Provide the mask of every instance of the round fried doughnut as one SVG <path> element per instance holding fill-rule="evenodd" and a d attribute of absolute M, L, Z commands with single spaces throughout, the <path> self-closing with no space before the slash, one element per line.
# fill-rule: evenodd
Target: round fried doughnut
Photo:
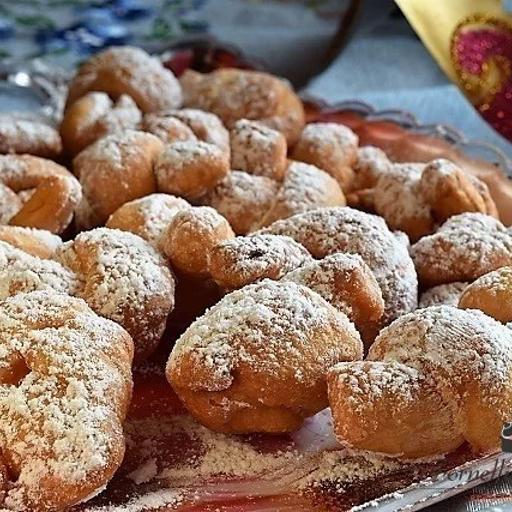
<path fill-rule="evenodd" d="M 304 246 L 314 257 L 319 259 L 331 254 L 342 252 L 354 254 L 359 254 L 372 271 L 380 286 L 385 304 L 385 311 L 382 319 L 383 325 L 416 308 L 418 288 L 417 277 L 404 235 L 398 236 L 390 231 L 382 218 L 347 207 L 342 208 L 324 208 L 291 217 L 274 223 L 261 231 L 262 233 L 288 235 Z"/>
<path fill-rule="evenodd" d="M 255 176 L 242 171 L 233 170 L 212 190 L 202 199 L 203 203 L 214 208 L 226 218 L 237 235 L 244 235 L 257 228 L 262 219 L 273 203 L 279 188 L 278 182 L 263 176 Z"/>
<path fill-rule="evenodd" d="M 382 174 L 378 180 L 373 190 L 373 200 L 376 213 L 383 217 L 391 229 L 404 231 L 414 241 L 433 232 L 435 227 L 435 223 L 431 211 L 430 205 L 421 194 L 421 180 L 424 164 L 407 163 L 409 164 L 394 164 L 389 172 Z"/>
<path fill-rule="evenodd" d="M 0 497 L 1 510 L 42 512 L 64 510 L 101 491 L 109 481 L 124 459 L 125 443 L 122 425 L 130 402 L 132 385 L 131 372 L 133 345 L 129 335 L 115 323 L 97 316 L 82 300 L 47 292 L 34 292 L 9 298 L 1 302 L 0 309 L 0 437 L 2 441 L 2 461 L 6 467 L 9 481 L 4 495 Z"/>
<path fill-rule="evenodd" d="M 147 357 L 155 350 L 165 329 L 167 317 L 174 307 L 174 279 L 164 260 L 156 250 L 141 238 L 134 234 L 114 229 L 99 228 L 91 231 L 81 233 L 73 240 L 64 244 L 57 250 L 55 258 L 76 273 L 79 278 L 84 284 L 79 294 L 96 313 L 120 324 L 129 332 L 135 342 L 135 360 L 138 362 Z"/>
<path fill-rule="evenodd" d="M 28 154 L 41 157 L 53 159 L 59 156 L 62 150 L 62 146 L 61 139 L 57 130 L 48 124 L 40 120 L 22 118 L 13 114 L 2 113 L 0 116 L 0 153 Z"/>
<path fill-rule="evenodd" d="M 183 122 L 171 115 L 158 113 L 145 114 L 142 125 L 142 129 L 156 136 L 165 143 L 170 143 L 178 141 L 196 140 L 196 137 L 190 128 Z"/>
<path fill-rule="evenodd" d="M 188 126 L 199 140 L 215 145 L 225 152 L 229 153 L 230 149 L 230 140 L 229 133 L 218 116 L 212 113 L 201 110 L 188 108 L 167 111 L 168 115 L 172 116 Z"/>
<path fill-rule="evenodd" d="M 286 82 L 272 75 L 260 72 L 228 68 L 222 68 L 206 74 L 201 74 L 188 69 L 179 79 L 182 86 L 185 106 L 199 109 L 215 113 L 229 129 L 240 119 L 256 120 L 283 133 L 290 147 L 296 142 L 304 126 L 305 120 L 304 108 L 301 101 Z"/>
<path fill-rule="evenodd" d="M 0 295 L 1 299 L 21 293 L 42 290 L 49 290 L 70 295 L 75 295 L 79 293 L 82 287 L 80 279 L 71 271 L 56 261 L 36 257 L 3 241 L 0 241 Z"/>
<path fill-rule="evenodd" d="M 352 167 L 356 164 L 358 156 L 358 137 L 350 128 L 336 123 L 311 123 L 306 126 L 292 152 L 292 158 L 315 166 L 326 171 L 339 183 L 344 192 L 353 189 L 354 173 Z"/>
<path fill-rule="evenodd" d="M 503 266 L 512 265 L 512 233 L 508 231 L 502 223 L 494 218 L 480 213 L 464 213 L 450 218 L 440 227 L 436 233 L 421 239 L 412 246 L 411 251 L 421 284 L 425 287 L 429 287 L 441 284 L 459 281 L 466 281 L 470 282 L 487 273 Z"/>
<path fill-rule="evenodd" d="M 233 238 L 235 235 L 226 219 L 211 207 L 195 207 L 178 211 L 169 224 L 161 239 L 161 247 L 164 253 L 169 259 L 173 267 L 187 276 L 202 279 L 209 277 L 208 260 L 208 255 L 214 246 L 223 241 Z"/>
<path fill-rule="evenodd" d="M 48 230 L 54 233 L 62 233 L 70 223 L 82 195 L 80 185 L 76 179 L 68 170 L 52 161 L 28 155 L 0 155 L 0 183 L 17 192 L 29 189 L 34 189 L 33 193 L 20 209 L 9 221 L 11 225 L 31 227 Z"/>
<path fill-rule="evenodd" d="M 12 190 L 8 186 L 3 185 L 0 181 L 0 224 L 7 224 L 10 220 L 22 207 L 23 203 L 20 197 Z"/>
<path fill-rule="evenodd" d="M 155 168 L 157 182 L 159 191 L 184 197 L 190 200 L 196 200 L 213 188 L 227 175 L 230 169 L 229 155 L 213 144 L 200 141 L 180 141 L 166 145 L 158 159 Z"/>
<path fill-rule="evenodd" d="M 441 223 L 455 215 L 466 212 L 478 212 L 491 215 L 496 213 L 496 207 L 493 202 L 486 185 L 475 177 L 470 176 L 457 166 L 448 160 L 444 159 L 437 159 L 426 165 L 422 173 L 420 183 L 420 191 L 430 206 L 436 221 Z"/>
<path fill-rule="evenodd" d="M 465 282 L 455 282 L 451 283 L 443 284 L 435 286 L 427 290 L 420 295 L 419 308 L 441 305 L 447 305 L 455 307 L 458 307 L 460 297 L 465 289 L 469 284 Z"/>
<path fill-rule="evenodd" d="M 122 133 L 107 136 L 99 140 L 81 152 L 73 161 L 74 171 L 79 177 L 88 211 L 83 205 L 77 214 L 77 222 L 80 228 L 87 229 L 104 224 L 112 213 L 124 204 L 130 201 L 156 192 L 156 181 L 154 171 L 154 166 L 157 158 L 163 149 L 163 143 L 155 136 L 144 132 L 128 130 Z"/>
<path fill-rule="evenodd" d="M 306 249 L 290 237 L 273 235 L 252 235 L 254 236 L 238 237 L 222 242 L 213 247 L 208 256 L 208 269 L 214 281 L 222 288 L 228 290 L 237 289 L 265 278 L 277 280 L 284 276 L 291 271 L 310 261 L 311 257 Z"/>
<path fill-rule="evenodd" d="M 139 48 L 129 47 L 112 47 L 91 57 L 83 64 L 79 68 L 69 87 L 66 105 L 67 110 L 74 102 L 89 92 L 94 91 L 103 91 L 115 100 L 124 94 L 130 96 L 144 113 L 159 111 L 180 106 L 182 99 L 181 89 L 179 83 L 171 71 L 167 70 L 158 59 L 149 56 L 146 52 Z"/>
<path fill-rule="evenodd" d="M 0 226 L 0 240 L 1 240 L 30 254 L 44 259 L 51 258 L 57 249 L 62 243 L 62 239 L 48 231 L 31 228 L 12 226 Z"/>
<path fill-rule="evenodd" d="M 241 169 L 251 174 L 264 176 L 280 181 L 284 176 L 287 165 L 287 146 L 285 137 L 278 131 L 257 122 L 245 119 L 241 119 L 234 124 L 230 132 L 231 164 L 232 168 Z"/>
<path fill-rule="evenodd" d="M 478 309 L 499 321 L 505 323 L 512 322 L 512 266 L 505 266 L 482 276 L 468 286 L 461 295 L 459 303 L 459 307 L 467 309 Z"/>
<path fill-rule="evenodd" d="M 337 364 L 328 376 L 329 399 L 333 416 L 335 433 L 340 443 L 359 449 L 383 453 L 410 459 L 445 454 L 467 442 L 476 453 L 494 452 L 499 448 L 503 423 L 509 419 L 512 406 L 512 331 L 491 318 L 476 310 L 463 310 L 448 306 L 437 306 L 415 311 L 398 319 L 380 333 L 370 350 L 366 361 Z"/>
<path fill-rule="evenodd" d="M 124 204 L 111 215 L 106 223 L 106 227 L 131 232 L 139 236 L 158 248 L 162 236 L 174 216 L 177 212 L 192 207 L 186 200 L 171 195 L 156 193 L 129 202 Z"/>
<path fill-rule="evenodd" d="M 109 134 L 118 133 L 128 129 L 135 129 L 140 122 L 142 117 L 140 112 L 132 98 L 126 95 L 121 95 L 115 103 L 104 92 L 90 92 L 73 103 L 64 114 L 60 127 L 60 132 L 65 149 L 69 155 L 74 156 L 97 140 Z"/>
<path fill-rule="evenodd" d="M 342 206 L 346 204 L 345 197 L 338 183 L 328 174 L 315 166 L 299 162 L 290 162 L 285 177 L 272 205 L 260 222 L 260 226 L 266 226 L 277 220 L 287 218 L 294 215 L 323 207 Z"/>
<path fill-rule="evenodd" d="M 362 345 L 359 335 L 348 318 L 308 288 L 294 283 L 263 280 L 226 296 L 192 324 L 176 343 L 167 365 L 167 377 L 173 388 L 192 415 L 203 424 L 214 431 L 240 433 L 253 432 L 286 432 L 298 429 L 305 418 L 327 407 L 326 372 L 336 362 L 362 358 Z"/>
<path fill-rule="evenodd" d="M 290 281 L 307 286 L 316 292 L 332 305 L 347 315 L 350 320 L 354 322 L 367 347 L 373 342 L 380 326 L 380 320 L 384 312 L 385 305 L 379 285 L 372 271 L 359 255 L 353 254 L 336 253 L 319 260 L 307 262 L 284 276 L 283 280 Z"/>

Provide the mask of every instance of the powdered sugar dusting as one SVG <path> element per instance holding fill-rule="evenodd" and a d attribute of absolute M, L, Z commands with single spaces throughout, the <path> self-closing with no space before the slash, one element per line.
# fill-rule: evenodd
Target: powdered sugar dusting
<path fill-rule="evenodd" d="M 465 288 L 468 286 L 468 283 L 462 282 L 455 282 L 452 283 L 435 286 L 426 291 L 420 296 L 419 307 L 422 308 L 439 305 L 447 305 L 457 307 L 459 302 L 460 297 Z"/>
<path fill-rule="evenodd" d="M 121 328 L 112 322 L 96 317 L 83 301 L 62 295 L 45 292 L 36 292 L 28 294 L 21 294 L 2 302 L 0 310 L 0 336 L 4 349 L 0 354 L 0 435 L 4 450 L 9 448 L 14 466 L 13 472 L 20 475 L 5 497 L 5 506 L 11 510 L 28 510 L 33 508 L 27 504 L 51 506 L 56 488 L 47 488 L 46 477 L 63 483 L 61 499 L 64 505 L 80 499 L 80 493 L 88 494 L 93 491 L 90 481 L 94 474 L 104 475 L 96 485 L 101 488 L 120 462 L 124 443 L 120 421 L 127 404 L 130 387 L 131 340 Z M 8 379 L 21 360 L 28 366 L 28 373 L 15 383 Z"/>

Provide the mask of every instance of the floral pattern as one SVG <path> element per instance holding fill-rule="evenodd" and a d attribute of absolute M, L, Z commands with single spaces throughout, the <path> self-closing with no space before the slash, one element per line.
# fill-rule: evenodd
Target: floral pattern
<path fill-rule="evenodd" d="M 208 33 L 210 28 L 214 1 L 217 9 L 215 17 L 222 15 L 224 0 L 18 0 L 14 1 L 0 0 L 0 59 L 19 60 L 43 57 L 56 60 L 61 64 L 73 65 L 88 55 L 110 45 L 133 44 L 149 48 Z M 340 10 L 338 1 L 332 0 L 249 0 L 237 0 L 242 4 L 246 4 L 255 9 L 271 4 L 282 7 L 283 3 L 293 3 L 313 12 L 320 18 L 327 19 Z"/>

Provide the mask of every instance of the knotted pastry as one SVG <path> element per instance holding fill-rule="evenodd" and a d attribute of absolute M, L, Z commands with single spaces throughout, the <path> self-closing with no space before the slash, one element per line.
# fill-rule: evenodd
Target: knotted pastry
<path fill-rule="evenodd" d="M 155 169 L 157 182 L 159 191 L 184 197 L 190 200 L 197 200 L 218 184 L 230 171 L 229 154 L 212 144 L 200 141 L 189 140 L 175 142 L 167 145 L 158 158 Z"/>
<path fill-rule="evenodd" d="M 171 71 L 167 70 L 157 59 L 149 56 L 146 52 L 139 48 L 127 47 L 112 47 L 93 56 L 80 66 L 69 87 L 66 105 L 66 110 L 77 100 L 91 91 L 101 91 L 107 93 L 114 101 L 124 94 L 131 97 L 143 112 L 152 112 L 179 107 L 182 100 L 181 89 L 179 83 Z"/>
<path fill-rule="evenodd" d="M 366 346 L 372 343 L 378 331 L 385 306 L 380 287 L 371 270 L 359 255 L 352 254 L 336 253 L 319 260 L 313 260 L 305 263 L 284 276 L 282 280 L 291 281 L 307 286 L 316 292 L 332 305 L 344 313 L 356 326 Z"/>
<path fill-rule="evenodd" d="M 241 171 L 233 170 L 224 179 L 201 200 L 205 204 L 214 208 L 229 221 L 232 228 L 237 235 L 244 235 L 259 227 L 261 220 L 269 210 L 274 201 L 280 186 L 277 181 L 263 176 L 257 176 Z"/>
<path fill-rule="evenodd" d="M 107 135 L 121 132 L 128 129 L 135 129 L 140 122 L 142 117 L 140 112 L 132 98 L 126 95 L 121 95 L 115 103 L 104 92 L 91 92 L 76 100 L 66 111 L 60 126 L 60 133 L 63 141 L 64 147 L 69 155 L 74 156 L 97 140 Z"/>
<path fill-rule="evenodd" d="M 350 128 L 336 123 L 311 123 L 306 126 L 292 152 L 293 159 L 314 165 L 330 174 L 340 185 L 344 192 L 350 191 L 353 186 L 354 174 L 352 167 L 356 164 L 358 156 L 358 137 Z"/>
<path fill-rule="evenodd" d="M 83 288 L 83 284 L 76 274 L 56 261 L 40 258 L 30 254 L 4 241 L 0 241 L 0 300 L 21 293 L 47 290 L 70 295 L 78 295 Z"/>
<path fill-rule="evenodd" d="M 189 277 L 204 279 L 209 276 L 208 261 L 208 255 L 213 247 L 222 241 L 232 239 L 235 235 L 226 219 L 211 207 L 197 207 L 180 210 L 176 213 L 170 222 L 160 241 L 161 248 L 170 261 L 174 269 Z"/>
<path fill-rule="evenodd" d="M 167 194 L 156 193 L 126 203 L 116 210 L 107 220 L 106 227 L 134 233 L 147 241 L 157 248 L 159 247 L 161 237 L 166 230 L 173 217 L 180 211 L 192 207 L 187 201 L 181 198 Z"/>
<path fill-rule="evenodd" d="M 468 286 L 461 295 L 459 303 L 460 308 L 478 309 L 499 321 L 505 323 L 512 322 L 512 266 L 505 266 L 482 276 Z"/>
<path fill-rule="evenodd" d="M 164 331 L 167 318 L 174 306 L 174 279 L 164 260 L 155 249 L 141 238 L 131 233 L 105 228 L 100 228 L 77 235 L 75 239 L 62 245 L 56 252 L 55 258 L 74 272 L 83 283 L 83 287 L 78 293 L 96 313 L 117 322 L 129 332 L 135 342 L 135 360 L 140 361 L 150 355 L 158 344 Z"/>
<path fill-rule="evenodd" d="M 388 229 L 383 219 L 348 207 L 342 208 L 323 208 L 278 221 L 261 231 L 263 233 L 285 235 L 289 236 L 304 246 L 315 258 L 320 259 L 330 254 L 341 253 L 359 254 L 372 271 L 380 287 L 385 304 L 385 310 L 381 320 L 385 324 L 416 308 L 417 304 L 417 278 L 413 263 L 409 255 L 406 237 L 398 236 Z"/>
<path fill-rule="evenodd" d="M 380 176 L 373 190 L 373 199 L 376 212 L 384 218 L 391 228 L 405 231 L 413 241 L 433 232 L 436 224 L 443 222 L 452 216 L 467 212 L 479 212 L 497 217 L 497 209 L 486 185 L 477 178 L 466 173 L 448 160 L 439 159 L 426 164 L 394 164 L 390 170 Z"/>
<path fill-rule="evenodd" d="M 430 206 L 433 215 L 437 222 L 443 222 L 452 216 L 466 212 L 478 212 L 490 215 L 498 218 L 497 209 L 485 183 L 474 176 L 468 174 L 447 159 L 438 159 L 427 164 L 422 173 L 420 186 L 421 192 Z"/>
<path fill-rule="evenodd" d="M 426 198 L 422 195 L 420 185 L 424 164 L 407 163 L 409 164 L 394 164 L 390 171 L 381 175 L 376 184 L 373 191 L 374 206 L 376 213 L 383 217 L 391 229 L 403 231 L 414 241 L 433 232 L 435 228 L 435 224 L 430 205 Z"/>
<path fill-rule="evenodd" d="M 0 183 L 17 193 L 26 190 L 34 190 L 29 198 L 9 221 L 10 225 L 23 226 L 44 229 L 56 233 L 62 233 L 70 223 L 81 198 L 81 187 L 75 177 L 63 167 L 49 160 L 27 155 L 1 155 L 0 160 Z"/>
<path fill-rule="evenodd" d="M 51 258 L 57 249 L 62 243 L 62 239 L 48 231 L 22 227 L 12 226 L 0 226 L 0 240 L 6 242 L 15 247 L 19 248 L 25 252 L 43 259 Z"/>
<path fill-rule="evenodd" d="M 258 122 L 242 119 L 234 124 L 230 132 L 231 166 L 236 169 L 241 169 L 255 175 L 265 176 L 280 181 L 284 176 L 287 165 L 287 148 L 286 139 L 280 132 Z"/>
<path fill-rule="evenodd" d="M 462 293 L 468 285 L 468 283 L 462 282 L 455 282 L 451 283 L 448 283 L 435 286 L 427 290 L 420 295 L 419 306 L 421 308 L 440 305 L 447 305 L 457 307 Z"/>
<path fill-rule="evenodd" d="M 298 138 L 304 126 L 305 118 L 302 102 L 286 82 L 274 76 L 265 73 L 229 68 L 222 68 L 203 75 L 189 69 L 179 78 L 183 89 L 184 101 L 185 106 L 208 111 L 218 115 L 229 129 L 240 119 L 245 119 L 258 121 L 283 133 L 289 145 L 293 145 Z"/>
<path fill-rule="evenodd" d="M 154 166 L 157 158 L 163 149 L 163 143 L 156 137 L 148 133 L 130 130 L 117 134 L 109 135 L 99 140 L 84 150 L 73 160 L 74 173 L 79 177 L 84 196 L 84 201 L 77 212 L 77 223 L 79 228 L 88 229 L 104 224 L 112 213 L 127 202 L 156 192 L 156 181 L 154 171 Z"/>
<path fill-rule="evenodd" d="M 366 361 L 339 364 L 332 369 L 328 378 L 329 399 L 333 415 L 335 432 L 339 441 L 352 447 L 407 458 L 425 457 L 450 452 L 466 441 L 477 454 L 497 450 L 500 445 L 500 434 L 504 422 L 509 420 L 512 409 L 512 331 L 484 314 L 475 310 L 467 311 L 447 306 L 438 306 L 419 310 L 399 318 L 381 332 L 370 349 Z"/>
<path fill-rule="evenodd" d="M 22 207 L 23 203 L 20 197 L 12 190 L 8 187 L 4 185 L 0 182 L 0 225 L 7 224 L 10 220 Z"/>
<path fill-rule="evenodd" d="M 145 131 L 151 133 L 159 138 L 163 143 L 170 143 L 178 141 L 197 140 L 196 136 L 188 126 L 174 116 L 160 113 L 151 113 L 145 115 L 141 127 Z"/>
<path fill-rule="evenodd" d="M 214 281 L 222 288 L 226 290 L 236 289 L 266 278 L 277 280 L 307 262 L 311 260 L 311 256 L 305 248 L 291 238 L 286 236 L 260 234 L 251 236 L 238 237 L 218 243 L 208 252 L 208 269 Z"/>
<path fill-rule="evenodd" d="M 337 361 L 351 361 L 362 357 L 362 345 L 359 335 L 348 318 L 310 289 L 294 283 L 264 280 L 229 294 L 194 322 L 177 341 L 167 364 L 167 377 L 173 388 L 192 415 L 203 424 L 215 431 L 240 433 L 251 432 L 285 432 L 297 429 L 306 418 L 327 406 L 326 377 L 328 369 Z"/>
<path fill-rule="evenodd" d="M 48 124 L 38 120 L 32 119 L 25 119 L 12 114 L 1 113 L 0 116 L 0 153 L 28 154 L 41 157 L 53 159 L 59 156 L 62 150 L 62 144 L 59 134 L 56 129 Z"/>
<path fill-rule="evenodd" d="M 413 245 L 411 251 L 421 284 L 427 288 L 435 285 L 454 282 L 470 282 L 491 271 L 512 264 L 512 233 L 499 221 L 492 217 L 479 213 L 466 213 L 449 218 L 433 235 L 424 237 Z"/>
<path fill-rule="evenodd" d="M 180 122 L 189 128 L 193 135 L 199 140 L 216 146 L 220 149 L 229 154 L 230 146 L 229 133 L 218 116 L 212 113 L 201 110 L 188 108 L 169 110 L 164 113 L 159 113 L 161 119 L 173 119 Z"/>
<path fill-rule="evenodd" d="M 260 221 L 260 226 L 266 226 L 279 219 L 285 219 L 294 215 L 323 207 L 342 206 L 346 204 L 345 197 L 338 183 L 328 174 L 315 166 L 299 162 L 291 162 L 288 167 L 283 181 L 271 207 Z"/>
<path fill-rule="evenodd" d="M 0 303 L 0 451 L 0 508 L 4 510 L 41 512 L 63 510 L 98 492 L 106 485 L 122 462 L 125 446 L 122 424 L 130 401 L 132 384 L 131 367 L 133 344 L 128 334 L 118 324 L 99 317 L 81 300 L 50 292 L 35 292 L 8 298 Z"/>

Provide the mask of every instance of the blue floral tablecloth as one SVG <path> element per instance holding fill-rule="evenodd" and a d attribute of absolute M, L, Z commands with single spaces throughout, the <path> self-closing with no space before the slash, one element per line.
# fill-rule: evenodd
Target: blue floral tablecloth
<path fill-rule="evenodd" d="M 40 57 L 64 67 L 70 67 L 90 54 L 109 45 L 133 44 L 150 49 L 157 49 L 178 41 L 194 38 L 212 36 L 224 42 L 234 44 L 244 52 L 264 61 L 269 70 L 299 81 L 308 73 L 328 46 L 336 30 L 341 16 L 350 2 L 345 0 L 91 0 L 0 0 L 0 59 L 15 61 Z"/>

